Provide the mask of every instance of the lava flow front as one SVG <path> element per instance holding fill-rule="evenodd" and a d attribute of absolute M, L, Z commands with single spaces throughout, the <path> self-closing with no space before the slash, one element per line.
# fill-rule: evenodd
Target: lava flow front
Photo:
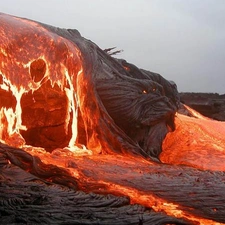
<path fill-rule="evenodd" d="M 165 163 L 173 164 L 178 165 L 188 165 L 197 168 L 205 170 L 221 171 L 225 171 L 225 162 L 224 164 L 225 156 L 225 122 L 216 121 L 203 116 L 198 113 L 194 110 L 186 106 L 191 114 L 192 113 L 194 117 L 188 117 L 178 113 L 175 119 L 176 121 L 176 131 L 168 134 L 164 141 L 163 146 L 163 151 L 160 157 L 161 161 Z"/>
<path fill-rule="evenodd" d="M 193 117 L 182 115 L 177 113 L 175 117 L 176 130 L 172 133 L 168 133 L 163 143 L 162 152 L 159 157 L 161 162 L 153 162 L 138 144 L 125 134 L 114 122 L 105 109 L 95 88 L 97 77 L 108 79 L 115 77 L 124 77 L 132 82 L 135 78 L 127 78 L 131 70 L 124 67 L 118 62 L 91 42 L 81 37 L 77 31 L 60 29 L 32 21 L 3 14 L 0 14 L 0 104 L 0 142 L 10 146 L 14 149 L 21 148 L 35 158 L 39 157 L 47 166 L 53 164 L 69 172 L 70 176 L 76 178 L 79 190 L 104 194 L 110 193 L 116 196 L 128 196 L 133 204 L 139 204 L 157 211 L 193 224 L 216 224 L 225 223 L 225 176 L 224 172 L 225 168 L 225 124 L 205 118 L 187 107 Z M 169 95 L 174 86 L 172 85 L 165 91 L 154 79 L 153 84 L 161 88 L 159 92 L 153 87 L 153 95 L 159 95 L 158 101 L 166 99 L 168 106 L 178 103 L 166 98 L 165 93 Z M 4 151 L 11 163 L 21 166 L 26 163 L 26 170 L 32 172 L 26 160 L 18 159 L 6 147 Z M 173 123 L 173 115 L 170 111 L 165 117 L 157 117 L 166 124 L 158 127 L 164 129 Z M 147 77 L 147 71 L 137 69 L 142 75 Z M 43 165 L 34 161 L 36 170 Z M 162 81 L 161 77 L 156 75 L 157 79 Z M 149 94 L 144 90 L 144 95 Z"/>
<path fill-rule="evenodd" d="M 77 76 L 82 75 L 82 63 L 79 49 L 73 43 L 54 34 L 46 31 L 43 27 L 34 22 L 8 16 L 1 15 L 1 21 L 0 60 L 1 64 L 0 71 L 0 92 L 1 96 L 0 103 L 0 119 L 1 121 L 0 138 L 6 143 L 12 146 L 21 147 L 25 144 L 53 149 L 57 147 L 74 146 L 77 134 L 76 126 L 78 102 L 76 96 L 76 82 Z"/>

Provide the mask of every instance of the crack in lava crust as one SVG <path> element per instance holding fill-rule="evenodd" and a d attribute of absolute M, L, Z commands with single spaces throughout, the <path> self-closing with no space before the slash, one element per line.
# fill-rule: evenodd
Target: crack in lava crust
<path fill-rule="evenodd" d="M 0 14 L 0 98 L 0 140 L 12 147 L 0 144 L 0 156 L 6 165 L 13 164 L 50 182 L 54 182 L 91 192 L 110 193 L 129 196 L 133 203 L 139 203 L 177 217 L 187 218 L 204 224 L 212 224 L 216 221 L 225 223 L 224 166 L 225 132 L 223 123 L 216 123 L 203 118 L 194 118 L 184 117 L 178 114 L 174 116 L 179 107 L 179 95 L 175 84 L 165 79 L 161 75 L 141 69 L 123 60 L 113 58 L 92 42 L 82 37 L 77 30 L 62 29 L 32 21 L 3 14 Z M 172 164 L 155 163 L 158 156 L 162 162 Z M 78 147 L 87 155 L 78 154 Z M 29 154 L 15 147 L 25 148 Z M 45 147 L 48 152 L 38 147 Z M 178 128 L 175 129 L 174 118 Z"/>

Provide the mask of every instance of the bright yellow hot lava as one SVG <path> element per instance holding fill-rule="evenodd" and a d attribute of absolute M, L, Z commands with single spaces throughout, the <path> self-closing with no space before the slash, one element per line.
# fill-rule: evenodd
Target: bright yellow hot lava
<path fill-rule="evenodd" d="M 3 20 L 1 17 L 0 42 L 0 93 L 1 97 L 0 102 L 0 139 L 11 146 L 22 147 L 33 155 L 38 156 L 46 163 L 53 164 L 65 168 L 69 160 L 73 160 L 76 155 L 71 152 L 71 157 L 64 155 L 62 148 L 76 149 L 79 97 L 76 93 L 78 80 L 83 74 L 82 60 L 80 51 L 75 44 L 47 30 L 37 23 L 5 15 Z M 177 130 L 173 133 L 169 133 L 164 141 L 163 150 L 160 159 L 166 163 L 190 165 L 202 169 L 225 170 L 224 161 L 225 138 L 224 124 L 207 119 L 194 112 L 192 113 L 198 118 L 191 118 L 177 114 L 176 120 Z M 145 193 L 137 189 L 113 183 L 115 177 L 124 175 L 116 170 L 110 181 L 102 180 L 97 180 L 98 183 L 107 187 L 107 191 L 129 196 L 132 202 L 142 204 L 157 211 L 163 211 L 170 215 L 195 221 L 201 224 L 220 224 L 187 214 L 181 209 L 179 205 L 165 200 L 150 193 Z M 91 169 L 95 164 L 110 165 L 124 164 L 132 170 L 134 165 L 136 172 L 142 164 L 140 173 L 147 170 L 152 163 L 140 158 L 133 158 L 128 155 L 124 156 L 109 155 L 105 156 L 90 156 L 89 161 L 84 158 L 75 159 L 80 169 L 66 168 L 82 182 L 92 180 L 83 175 L 80 170 Z M 33 139 L 38 134 L 41 142 L 43 137 L 48 140 L 50 144 L 54 142 L 55 136 L 58 140 L 63 133 L 65 134 L 62 138 L 62 146 L 54 146 L 60 150 L 60 157 L 53 156 L 43 149 L 27 146 L 24 139 L 29 140 L 31 135 Z M 96 136 L 90 146 L 98 146 L 98 137 Z M 52 116 L 57 117 L 56 121 L 64 121 L 55 125 Z M 52 126 L 58 127 L 57 132 L 48 128 Z M 66 147 L 63 139 L 68 136 Z M 62 104 L 66 113 L 60 111 Z M 101 176 L 107 176 L 103 170 Z M 58 102 L 59 97 L 64 100 Z M 45 112 L 50 112 L 49 117 Z M 33 131 L 37 126 L 38 130 Z"/>
<path fill-rule="evenodd" d="M 57 92 L 57 89 L 64 93 L 67 103 L 66 112 L 64 120 L 64 129 L 66 136 L 70 131 L 70 140 L 68 140 L 68 147 L 72 149 L 76 145 L 77 131 L 77 117 L 78 99 L 76 95 L 77 76 L 82 76 L 83 71 L 80 51 L 73 43 L 55 34 L 48 31 L 37 23 L 10 16 L 4 15 L 4 19 L 1 19 L 0 42 L 0 88 L 3 92 L 7 92 L 11 97 L 8 99 L 0 99 L 0 105 L 1 109 L 0 114 L 0 119 L 1 123 L 0 130 L 0 137 L 2 141 L 16 147 L 22 147 L 26 141 L 16 142 L 13 143 L 11 136 L 17 134 L 23 139 L 20 134 L 22 130 L 26 131 L 29 128 L 33 128 L 31 124 L 27 124 L 27 120 L 34 115 L 28 115 L 26 121 L 23 121 L 23 108 L 21 105 L 21 99 L 32 94 L 33 103 L 38 104 L 36 98 L 35 92 L 41 92 L 47 104 L 45 108 L 50 107 L 49 111 L 57 110 L 51 104 L 50 100 L 47 95 L 51 88 Z M 16 103 L 9 106 L 5 102 L 11 101 Z M 52 87 L 46 87 L 47 85 Z"/>

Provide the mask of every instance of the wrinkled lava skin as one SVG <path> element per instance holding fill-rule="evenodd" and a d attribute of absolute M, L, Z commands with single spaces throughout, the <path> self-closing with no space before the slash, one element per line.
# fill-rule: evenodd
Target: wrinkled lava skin
<path fill-rule="evenodd" d="M 4 14 L 0 14 L 1 39 L 0 43 L 1 51 L 0 55 L 1 63 L 1 87 L 8 86 L 0 89 L 1 94 L 0 107 L 7 109 L 12 108 L 15 113 L 19 112 L 18 108 L 21 107 L 21 123 L 17 122 L 18 127 L 16 131 L 27 144 L 43 147 L 50 150 L 60 147 L 68 146 L 74 133 L 75 128 L 78 132 L 74 144 L 82 144 L 95 153 L 121 153 L 128 152 L 134 154 L 140 154 L 146 157 L 157 158 L 161 151 L 162 142 L 168 132 L 175 129 L 174 122 L 174 117 L 179 105 L 179 99 L 176 85 L 157 74 L 138 68 L 124 60 L 115 59 L 90 41 L 82 37 L 77 30 L 65 29 L 58 28 L 32 21 L 11 16 Z M 2 135 L 12 143 L 9 135 Z M 25 125 L 26 129 L 19 129 Z M 2 130 L 3 134 L 8 132 Z M 16 95 L 21 97 L 16 99 Z"/>
<path fill-rule="evenodd" d="M 223 123 L 213 121 L 188 108 L 184 113 L 189 117 L 178 113 L 174 116 L 180 102 L 175 84 L 166 80 L 158 74 L 140 69 L 124 60 L 115 59 L 90 41 L 85 39 L 75 30 L 61 29 L 29 20 L 0 14 L 0 167 L 1 194 L 0 198 L 1 216 L 5 217 L 4 223 L 32 223 L 66 222 L 92 224 L 94 219 L 97 224 L 114 224 L 115 220 L 122 224 L 216 224 L 225 223 L 224 191 L 225 187 L 224 157 L 225 141 L 225 127 Z M 70 151 L 73 145 L 80 147 L 84 145 L 93 152 L 79 148 Z M 156 163 L 148 158 L 157 159 L 162 147 L 163 150 L 159 157 L 162 163 Z M 92 193 L 83 195 L 79 190 Z M 113 211 L 117 211 L 114 217 L 110 216 Z M 97 192 L 102 195 L 92 195 Z"/>

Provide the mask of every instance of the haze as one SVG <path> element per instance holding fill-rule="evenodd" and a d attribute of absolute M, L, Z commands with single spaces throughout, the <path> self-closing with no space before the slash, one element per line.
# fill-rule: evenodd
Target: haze
<path fill-rule="evenodd" d="M 180 92 L 211 92 L 225 94 L 225 4 L 225 0 L 113 0 L 109 1 L 103 0 L 40 0 L 36 1 L 26 0 L 8 0 L 0 2 L 0 11 L 6 13 L 35 20 L 48 24 L 63 28 L 71 28 L 78 29 L 81 34 L 86 38 L 91 40 L 103 49 L 116 46 L 118 50 L 125 50 L 118 57 L 123 58 L 139 67 L 155 72 L 159 73 L 167 79 L 175 81 Z"/>

